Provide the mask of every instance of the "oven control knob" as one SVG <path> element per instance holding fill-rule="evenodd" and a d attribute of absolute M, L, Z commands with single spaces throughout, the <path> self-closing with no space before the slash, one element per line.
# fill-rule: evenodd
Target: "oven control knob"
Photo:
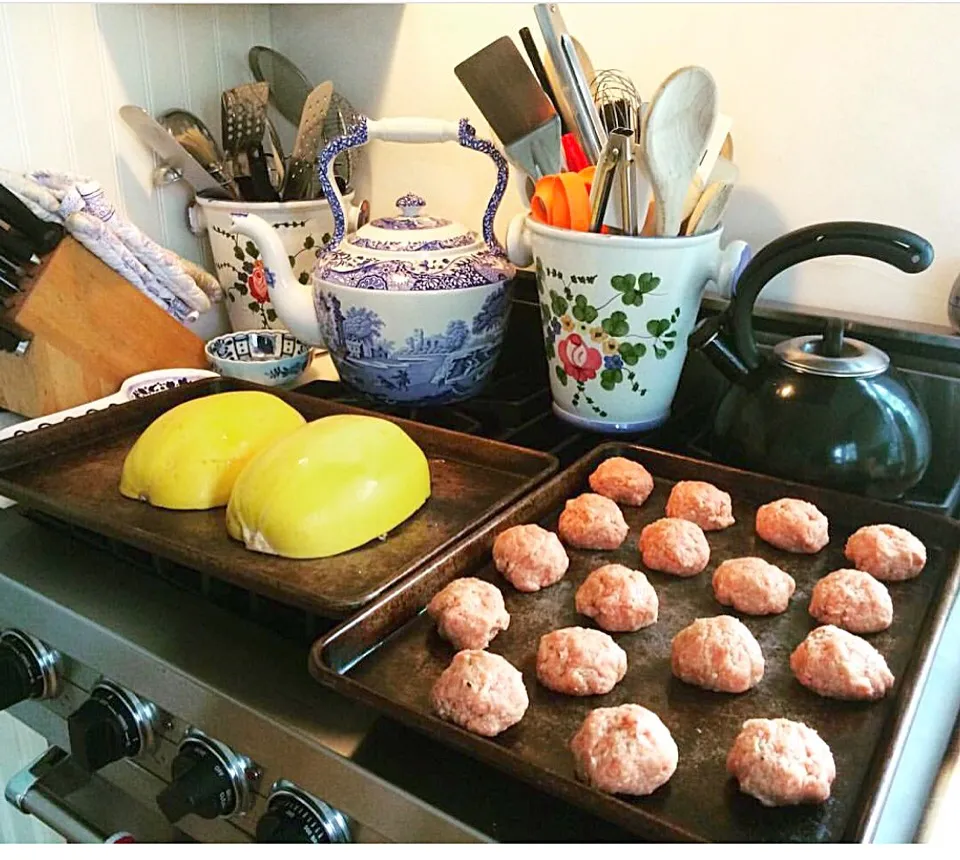
<path fill-rule="evenodd" d="M 88 700 L 68 718 L 68 729 L 72 759 L 83 769 L 92 773 L 117 760 L 137 756 L 153 747 L 155 738 L 154 729 L 157 713 L 155 706 L 112 682 L 102 680 L 93 689 Z"/>
<path fill-rule="evenodd" d="M 222 818 L 247 811 L 252 803 L 255 787 L 256 771 L 249 758 L 235 753 L 225 745 L 208 737 L 197 731 L 191 731 L 182 741 L 171 767 L 172 782 L 157 797 L 157 804 L 169 822 L 175 823 L 190 813 L 205 819 Z"/>
<path fill-rule="evenodd" d="M 256 830 L 256 842 L 261 843 L 343 843 L 351 841 L 348 826 L 342 813 L 304 791 L 297 786 L 285 780 L 279 780 L 272 788 L 266 813 L 259 820 Z"/>
<path fill-rule="evenodd" d="M 18 630 L 8 629 L 0 633 L 0 712 L 26 699 L 52 698 L 59 692 L 59 654 L 32 637 Z"/>

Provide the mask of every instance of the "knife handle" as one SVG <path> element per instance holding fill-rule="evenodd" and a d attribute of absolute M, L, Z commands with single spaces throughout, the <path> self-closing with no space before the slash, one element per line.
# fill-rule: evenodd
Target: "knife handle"
<path fill-rule="evenodd" d="M 0 250 L 5 255 L 21 265 L 37 262 L 34 249 L 27 240 L 16 234 L 13 230 L 0 227 Z"/>
<path fill-rule="evenodd" d="M 249 150 L 247 154 L 249 162 L 252 188 L 254 195 L 253 199 L 262 202 L 279 202 L 280 198 L 270 179 L 265 153 L 261 143 Z"/>
<path fill-rule="evenodd" d="M 62 239 L 64 232 L 62 227 L 58 224 L 41 220 L 28 209 L 16 195 L 0 183 L 0 216 L 32 241 L 40 253 L 46 253 L 53 250 Z"/>

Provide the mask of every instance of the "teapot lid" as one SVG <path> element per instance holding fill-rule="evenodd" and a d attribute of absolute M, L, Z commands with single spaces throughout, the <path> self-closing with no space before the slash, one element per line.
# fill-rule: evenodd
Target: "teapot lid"
<path fill-rule="evenodd" d="M 373 220 L 345 239 L 342 244 L 320 255 L 315 273 L 318 280 L 340 286 L 389 291 L 425 291 L 458 289 L 488 285 L 512 278 L 516 272 L 500 248 L 492 248 L 476 233 L 451 220 L 424 214 L 426 200 L 413 193 L 406 193 L 395 202 L 400 214 Z"/>
<path fill-rule="evenodd" d="M 881 350 L 865 342 L 850 338 L 843 338 L 840 349 L 830 349 L 827 337 L 820 335 L 809 335 L 782 341 L 773 348 L 779 363 L 798 371 L 833 378 L 867 378 L 883 374 L 890 365 L 889 356 Z"/>

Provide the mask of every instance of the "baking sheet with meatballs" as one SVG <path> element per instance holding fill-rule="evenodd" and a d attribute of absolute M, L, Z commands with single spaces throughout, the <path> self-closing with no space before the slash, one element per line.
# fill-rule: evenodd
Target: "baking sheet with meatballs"
<path fill-rule="evenodd" d="M 312 670 L 319 679 L 504 770 L 647 837 L 665 840 L 823 842 L 864 838 L 884 767 L 889 767 L 897 720 L 916 692 L 919 664 L 936 639 L 960 580 L 960 525 L 890 505 L 780 481 L 615 442 L 595 450 L 427 570 L 315 646 Z M 452 685 L 450 667 L 463 665 L 470 646 L 502 659 L 503 681 Z M 450 589 L 461 577 L 485 581 L 503 597 L 503 614 L 496 596 L 470 583 Z M 479 731 L 466 728 L 478 714 L 497 718 Z M 524 700 L 510 667 L 521 674 Z M 416 614 L 447 588 L 447 596 Z M 435 689 L 445 697 L 438 711 Z"/>

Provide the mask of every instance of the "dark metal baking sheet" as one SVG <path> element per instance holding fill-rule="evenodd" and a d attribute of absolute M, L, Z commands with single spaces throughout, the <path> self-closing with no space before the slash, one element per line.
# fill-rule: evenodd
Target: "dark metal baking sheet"
<path fill-rule="evenodd" d="M 370 705 L 453 746 L 649 839 L 727 842 L 870 841 L 938 640 L 960 583 L 960 524 L 902 507 L 795 484 L 638 447 L 613 442 L 596 449 L 449 552 L 318 641 L 311 652 L 311 672 L 321 682 Z M 628 675 L 609 695 L 586 698 L 565 697 L 542 688 L 535 678 L 535 655 L 540 635 L 563 626 L 594 626 L 574 610 L 574 592 L 593 568 L 613 560 L 642 569 L 636 544 L 642 526 L 662 515 L 670 488 L 677 479 L 709 480 L 732 494 L 737 525 L 708 537 L 712 556 L 706 572 L 689 580 L 648 572 L 661 600 L 659 622 L 649 629 L 614 637 L 628 653 Z M 871 704 L 834 701 L 819 697 L 796 682 L 788 666 L 789 654 L 816 624 L 806 612 L 813 584 L 829 571 L 847 565 L 842 554 L 847 536 L 863 524 L 892 521 L 914 531 L 928 546 L 928 563 L 920 578 L 890 585 L 896 617 L 890 630 L 867 637 L 885 656 L 898 681 L 887 699 Z M 448 582 L 465 574 L 485 578 L 501 587 L 512 619 L 509 630 L 498 635 L 489 648 L 522 669 L 531 704 L 523 720 L 494 740 L 482 739 L 431 715 L 429 689 L 454 655 L 421 608 Z M 494 536 L 510 525 L 534 521 L 553 529 L 564 500 L 587 490 L 586 478 L 601 460 L 618 454 L 643 462 L 655 477 L 655 492 L 641 509 L 623 507 L 631 532 L 618 552 L 570 551 L 571 567 L 561 583 L 532 595 L 519 594 L 497 574 L 489 558 Z M 712 693 L 682 684 L 670 675 L 671 638 L 696 617 L 738 613 L 715 602 L 711 585 L 712 572 L 723 559 L 756 554 L 786 569 L 797 580 L 797 591 L 786 614 L 762 619 L 739 615 L 760 642 L 767 667 L 760 686 L 742 695 Z M 637 702 L 655 711 L 671 730 L 680 750 L 679 768 L 668 784 L 649 797 L 634 799 L 606 795 L 577 782 L 567 744 L 591 708 Z M 725 756 L 744 719 L 781 716 L 805 722 L 819 731 L 834 751 L 838 772 L 831 799 L 821 805 L 769 810 L 739 791 L 725 772 Z M 830 518 L 831 543 L 815 557 L 780 552 L 754 536 L 756 506 L 783 496 L 803 497 L 817 504 Z"/>
<path fill-rule="evenodd" d="M 0 493 L 47 514 L 94 531 L 253 591 L 326 617 L 340 618 L 350 614 L 506 507 L 557 470 L 557 459 L 545 454 L 400 419 L 388 418 L 406 431 L 428 456 L 433 494 L 424 506 L 385 539 L 329 559 L 293 560 L 249 551 L 226 534 L 224 508 L 199 512 L 165 511 L 122 497 L 118 489 L 124 458 L 140 433 L 154 419 L 180 402 L 224 391 L 259 388 L 283 398 L 310 420 L 337 413 L 374 414 L 332 402 L 220 378 L 204 380 L 0 442 Z"/>

